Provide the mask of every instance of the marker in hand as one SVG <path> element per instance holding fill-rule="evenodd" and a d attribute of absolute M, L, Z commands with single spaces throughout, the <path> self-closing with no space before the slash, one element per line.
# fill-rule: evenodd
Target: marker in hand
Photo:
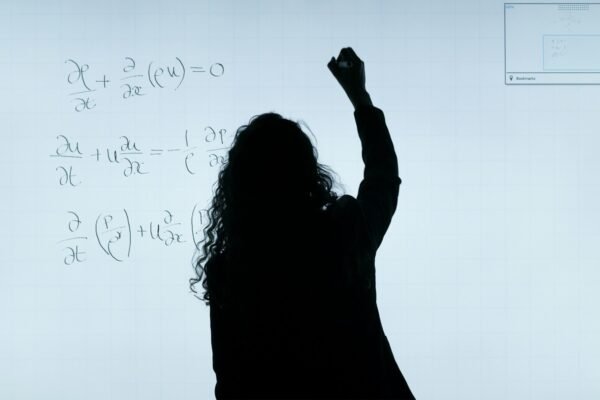
<path fill-rule="evenodd" d="M 364 105 L 372 105 L 367 91 L 365 85 L 365 78 L 364 63 L 350 47 L 342 48 L 338 57 L 331 57 L 327 65 L 334 76 L 348 96 L 355 108 Z"/>

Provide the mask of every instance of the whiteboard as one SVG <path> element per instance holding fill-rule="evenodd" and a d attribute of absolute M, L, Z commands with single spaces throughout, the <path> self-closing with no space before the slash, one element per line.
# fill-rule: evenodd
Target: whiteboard
<path fill-rule="evenodd" d="M 200 239 L 216 178 L 236 129 L 257 114 L 273 110 L 290 119 L 304 121 L 313 133 L 320 161 L 339 173 L 338 193 L 356 195 L 363 169 L 352 106 L 325 65 L 342 47 L 351 46 L 365 62 L 367 86 L 374 104 L 384 112 L 398 155 L 401 184 L 397 211 L 376 257 L 378 303 L 382 321 L 397 362 L 418 399 L 591 399 L 600 397 L 600 323 L 597 308 L 600 303 L 600 157 L 600 93 L 597 86 L 510 86 L 504 84 L 503 3 L 498 1 L 366 1 L 112 1 L 94 2 L 14 0 L 0 3 L 2 170 L 0 296 L 0 399 L 207 399 L 215 396 L 208 308 L 189 291 L 195 237 Z"/>

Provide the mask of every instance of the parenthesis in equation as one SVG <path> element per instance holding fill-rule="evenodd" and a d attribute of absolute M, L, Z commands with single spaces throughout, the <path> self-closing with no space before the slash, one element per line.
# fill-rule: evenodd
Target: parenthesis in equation
<path fill-rule="evenodd" d="M 99 245 L 106 254 L 110 256 L 117 261 L 121 262 L 122 260 L 117 258 L 112 252 L 110 248 L 112 241 L 109 241 L 106 247 L 102 244 L 99 236 L 98 229 L 98 225 L 100 218 L 103 214 L 99 214 L 96 220 L 95 225 L 95 233 L 97 241 Z M 131 247 L 131 237 L 132 237 L 130 220 L 126 209 L 123 209 L 127 222 L 129 239 L 128 244 L 128 251 L 127 256 L 130 257 Z"/>
<path fill-rule="evenodd" d="M 173 90 L 177 90 L 179 86 L 180 86 L 183 81 L 185 77 L 186 70 L 184 65 L 180 58 L 178 57 L 176 57 L 177 60 L 180 64 L 182 68 L 183 73 L 180 81 L 176 88 Z"/>
<path fill-rule="evenodd" d="M 192 211 L 191 216 L 191 223 L 190 223 L 192 234 L 192 239 L 197 250 L 202 250 L 199 246 L 200 241 L 197 241 L 195 231 L 194 216 L 196 215 L 196 211 L 198 207 L 198 204 L 195 204 Z"/>
<path fill-rule="evenodd" d="M 132 235 L 131 228 L 130 219 L 126 210 L 127 209 L 123 209 L 124 213 L 126 217 L 128 229 L 129 237 L 128 247 L 128 251 L 127 256 L 130 257 L 131 248 L 132 240 Z"/>
<path fill-rule="evenodd" d="M 151 66 L 153 62 L 154 61 L 150 61 L 150 63 L 148 65 L 148 77 L 150 84 L 154 87 L 156 87 L 154 83 L 152 82 L 151 75 Z"/>
<path fill-rule="evenodd" d="M 100 218 L 102 214 L 99 214 L 96 220 L 95 225 L 95 234 L 99 245 L 102 249 L 107 255 L 112 256 L 109 251 L 109 249 L 105 248 L 100 239 L 98 231 L 98 226 Z"/>

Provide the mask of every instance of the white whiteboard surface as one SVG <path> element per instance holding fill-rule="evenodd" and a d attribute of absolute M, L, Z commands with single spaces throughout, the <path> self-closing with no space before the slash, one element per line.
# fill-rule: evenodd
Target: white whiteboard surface
<path fill-rule="evenodd" d="M 504 84 L 503 1 L 169 1 L 97 2 L 8 0 L 0 3 L 1 220 L 0 241 L 0 399 L 207 399 L 215 396 L 208 308 L 190 293 L 187 280 L 192 277 L 193 231 L 201 233 L 203 209 L 208 206 L 219 166 L 236 129 L 253 116 L 270 110 L 306 123 L 314 133 L 320 162 L 330 166 L 341 176 L 341 191 L 355 196 L 363 169 L 352 106 L 325 65 L 342 47 L 351 46 L 365 62 L 367 86 L 374 104 L 383 110 L 396 147 L 402 181 L 397 211 L 376 258 L 378 302 L 383 325 L 400 368 L 417 399 L 600 399 L 600 248 L 600 90 L 598 86 L 509 86 Z M 174 234 L 153 239 L 149 230 L 169 225 Z M 77 142 L 82 157 L 54 157 L 74 154 Z M 89 92 L 78 78 L 83 69 Z"/>

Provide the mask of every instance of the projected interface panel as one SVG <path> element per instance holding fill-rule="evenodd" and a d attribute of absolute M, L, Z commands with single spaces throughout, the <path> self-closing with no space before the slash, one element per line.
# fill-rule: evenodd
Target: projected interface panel
<path fill-rule="evenodd" d="M 600 3 L 505 3 L 504 11 L 505 27 L 505 83 L 510 85 L 531 84 L 600 84 Z"/>

